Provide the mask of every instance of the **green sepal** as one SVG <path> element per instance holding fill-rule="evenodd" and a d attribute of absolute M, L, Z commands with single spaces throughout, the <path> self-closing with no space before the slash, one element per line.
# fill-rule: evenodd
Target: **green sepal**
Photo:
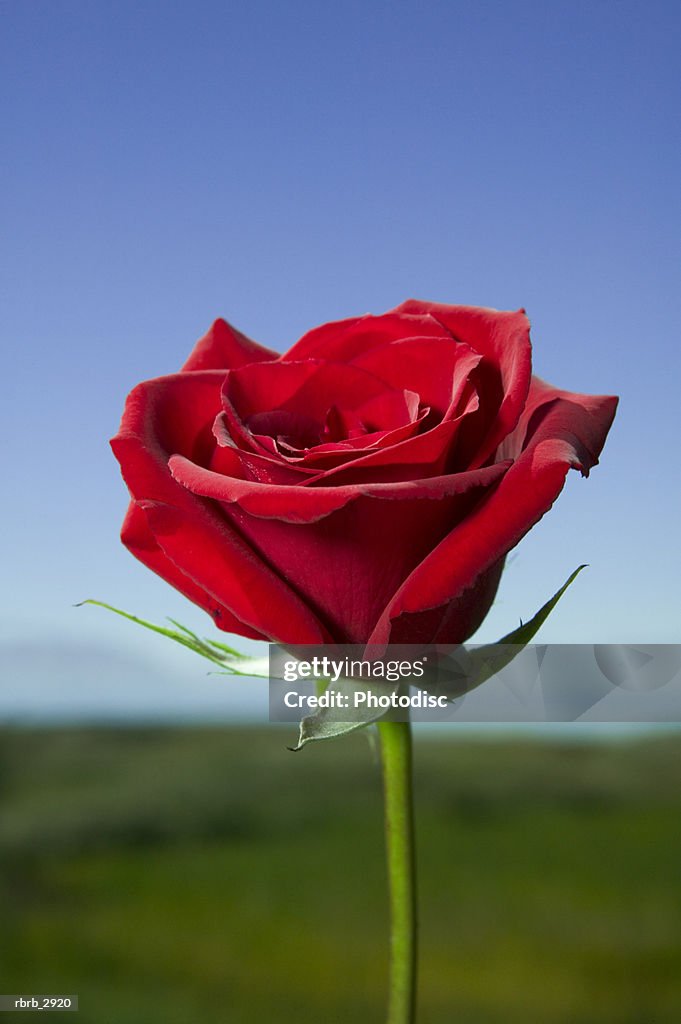
<path fill-rule="evenodd" d="M 524 623 L 494 643 L 472 648 L 466 652 L 465 669 L 466 686 L 463 690 L 454 683 L 449 688 L 444 680 L 438 680 L 437 692 L 446 694 L 455 699 L 476 688 L 510 664 L 521 651 L 529 644 L 555 607 L 562 596 L 587 565 L 583 564 L 573 571 L 561 588 L 539 610 L 528 622 Z"/>
<path fill-rule="evenodd" d="M 499 640 L 496 644 L 520 644 L 524 646 L 530 642 L 553 610 L 562 596 L 582 571 L 588 566 L 585 562 L 572 572 L 566 581 L 550 600 L 546 602 L 529 622 L 521 625 Z"/>
<path fill-rule="evenodd" d="M 205 658 L 223 670 L 222 674 L 268 678 L 267 658 L 246 656 L 225 644 L 218 641 L 201 638 L 186 627 L 172 619 L 168 619 L 177 629 L 172 629 L 154 624 L 108 604 L 94 599 L 88 599 L 75 606 L 92 605 L 106 609 L 136 624 L 168 638 Z"/>
<path fill-rule="evenodd" d="M 313 714 L 304 717 L 300 722 L 298 744 L 288 749 L 296 752 L 309 742 L 317 740 L 332 739 L 368 726 L 384 716 L 386 712 L 380 708 L 362 708 L 353 722 L 343 720 L 343 707 L 321 708 Z M 352 696 L 358 687 L 354 681 L 340 678 L 327 689 L 341 697 L 341 704 L 345 703 L 344 698 Z M 398 683 L 390 690 L 385 693 L 395 692 Z"/>

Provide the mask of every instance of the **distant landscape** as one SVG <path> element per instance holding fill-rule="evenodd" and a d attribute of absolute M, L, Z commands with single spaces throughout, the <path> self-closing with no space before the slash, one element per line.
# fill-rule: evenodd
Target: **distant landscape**
<path fill-rule="evenodd" d="M 0 992 L 79 993 L 81 1024 L 224 1024 L 319 1024 L 379 1024 L 383 1018 L 387 960 L 387 924 L 379 770 L 367 733 L 290 753 L 288 728 L 132 727 L 3 728 L 0 732 L 0 854 L 3 939 Z M 681 1017 L 681 739 L 677 736 L 593 744 L 492 739 L 472 741 L 454 729 L 445 738 L 419 738 L 416 747 L 422 934 L 422 1024 L 677 1024 Z"/>
<path fill-rule="evenodd" d="M 27 723 L 128 720 L 181 721 L 241 720 L 245 718 L 267 720 L 267 684 L 264 680 L 241 679 L 212 672 L 210 663 L 164 639 L 150 638 L 141 632 L 145 649 L 131 645 L 118 650 L 113 644 L 25 641 L 0 646 L 0 722 Z"/>

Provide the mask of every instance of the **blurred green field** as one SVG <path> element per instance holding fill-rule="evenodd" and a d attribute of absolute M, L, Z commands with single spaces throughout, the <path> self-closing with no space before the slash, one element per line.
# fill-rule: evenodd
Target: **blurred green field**
<path fill-rule="evenodd" d="M 388 964 L 379 767 L 365 734 L 289 753 L 290 729 L 211 728 L 0 729 L 1 993 L 79 993 L 81 1024 L 295 1024 L 381 1024 Z M 418 738 L 416 748 L 422 935 L 422 977 L 419 1024 L 673 1024 L 681 1022 L 681 738 L 581 744 L 459 739 Z"/>

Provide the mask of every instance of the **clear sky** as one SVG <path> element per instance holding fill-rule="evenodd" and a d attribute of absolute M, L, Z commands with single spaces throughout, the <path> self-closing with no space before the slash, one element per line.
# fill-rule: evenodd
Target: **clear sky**
<path fill-rule="evenodd" d="M 513 0 L 465 2 L 201 2 L 11 0 L 0 5 L 3 161 L 1 165 L 3 394 L 2 633 L 11 641 L 42 638 L 145 646 L 133 628 L 71 603 L 93 595 L 158 620 L 169 613 L 202 630 L 210 621 L 126 554 L 117 537 L 127 497 L 106 441 L 115 432 L 126 393 L 137 381 L 178 369 L 198 335 L 220 314 L 258 340 L 282 350 L 314 323 L 393 306 L 407 297 L 529 310 L 537 373 L 565 389 L 621 394 L 621 407 L 600 465 L 586 482 L 573 472 L 558 504 L 517 550 L 483 634 L 491 640 L 534 611 L 581 561 L 591 564 L 541 634 L 546 641 L 679 642 L 679 426 L 680 248 L 679 44 L 681 8 L 677 2 Z"/>

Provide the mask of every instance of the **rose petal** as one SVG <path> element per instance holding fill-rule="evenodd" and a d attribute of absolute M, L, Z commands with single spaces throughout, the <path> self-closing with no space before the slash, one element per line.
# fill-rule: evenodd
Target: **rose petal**
<path fill-rule="evenodd" d="M 578 468 L 585 474 L 596 463 L 614 416 L 618 399 L 607 396 L 587 396 L 553 392 L 559 396 L 551 399 L 551 390 L 542 391 L 544 402 L 531 411 L 523 450 L 493 492 L 425 558 L 405 582 L 386 608 L 369 642 L 383 644 L 395 637 L 411 636 L 412 625 L 420 625 L 413 617 L 433 608 L 441 608 L 442 618 L 435 616 L 431 624 L 439 641 L 457 643 L 466 638 L 465 630 L 448 616 L 448 605 L 461 599 L 472 621 L 480 621 L 489 608 L 495 589 L 486 584 L 480 589 L 481 575 L 489 570 L 494 576 L 494 568 L 551 506 L 562 489 L 569 468 Z M 449 623 L 447 635 L 441 628 L 443 619 Z M 531 423 L 538 411 L 542 415 Z"/>
<path fill-rule="evenodd" d="M 238 445 L 248 450 L 263 451 L 263 445 L 255 440 L 247 425 L 249 417 L 266 410 L 280 410 L 303 413 L 323 425 L 329 408 L 334 404 L 342 403 L 351 409 L 386 390 L 384 382 L 367 372 L 349 365 L 311 360 L 304 362 L 254 364 L 226 373 L 223 388 L 223 404 L 230 432 Z"/>
<path fill-rule="evenodd" d="M 284 458 L 273 440 L 269 451 L 264 448 L 259 452 L 249 451 L 236 445 L 225 413 L 220 413 L 214 422 L 213 431 L 217 444 L 208 461 L 208 468 L 225 475 L 271 483 L 303 483 L 307 479 L 319 480 L 332 470 L 366 457 L 366 451 L 358 441 L 317 446 L 301 457 L 292 452 Z M 373 452 L 389 445 L 394 445 L 416 433 L 428 412 L 427 408 L 422 411 L 419 421 L 383 435 L 366 435 L 362 440 Z M 424 464 L 432 455 L 422 455 L 417 473 L 412 471 L 411 476 L 424 474 Z M 427 442 L 430 451 L 436 443 L 434 438 Z M 448 436 L 453 436 L 456 428 L 448 428 Z M 262 446 L 269 439 L 260 437 L 258 440 Z M 401 476 L 405 479 L 409 474 L 408 468 Z M 441 446 L 447 447 L 444 441 Z"/>
<path fill-rule="evenodd" d="M 603 443 L 598 434 L 594 434 L 591 424 L 594 417 L 597 421 L 602 414 L 603 396 L 584 395 L 561 390 L 537 377 L 533 377 L 527 401 L 518 425 L 497 450 L 497 457 L 501 459 L 516 459 L 527 446 L 529 440 L 538 430 L 542 419 L 552 413 L 552 429 L 557 439 L 563 436 L 578 454 L 579 468 L 584 476 L 588 476 L 590 470 L 597 462 Z M 616 409 L 617 399 L 608 399 L 614 401 Z"/>
<path fill-rule="evenodd" d="M 121 532 L 121 538 L 123 543 L 137 559 L 213 617 L 222 630 L 235 633 L 257 640 L 268 640 L 267 635 L 252 628 L 236 617 L 223 605 L 217 603 L 213 596 L 208 594 L 205 588 L 183 573 L 179 569 L 167 556 L 158 543 L 150 527 L 145 509 L 132 500 L 129 506 Z"/>
<path fill-rule="evenodd" d="M 306 469 L 301 463 L 283 459 L 278 455 L 270 455 L 265 452 L 250 452 L 237 447 L 231 435 L 225 412 L 220 412 L 213 423 L 213 433 L 217 443 L 206 465 L 215 472 L 268 483 L 302 483 L 306 479 L 316 474 L 316 469 Z"/>
<path fill-rule="evenodd" d="M 389 349 L 383 348 L 374 349 L 354 359 L 353 365 L 361 368 L 380 378 L 392 389 L 400 390 L 407 388 L 419 394 L 421 403 L 430 406 L 440 418 L 457 415 L 460 400 L 467 392 L 471 374 L 481 361 L 482 356 L 450 336 L 434 338 L 412 338 L 395 342 Z"/>
<path fill-rule="evenodd" d="M 202 370 L 235 368 L 246 364 L 277 359 L 279 354 L 253 341 L 233 327 L 220 317 L 212 325 L 207 332 L 196 344 L 192 352 L 182 368 L 182 372 Z"/>
<path fill-rule="evenodd" d="M 449 448 L 459 426 L 457 420 L 441 424 L 424 434 L 409 438 L 386 449 L 378 449 L 337 467 L 321 470 L 315 465 L 313 473 L 300 462 L 272 459 L 263 454 L 258 455 L 227 445 L 214 452 L 209 463 L 212 469 L 227 476 L 265 483 L 298 484 L 315 491 L 337 490 L 342 486 L 370 483 L 407 482 L 428 477 L 438 477 L 444 472 Z M 325 499 L 319 506 L 332 510 L 337 507 L 335 499 Z M 218 417 L 215 427 L 218 436 L 224 434 L 225 428 Z M 310 502 L 305 508 L 316 509 L 312 498 L 302 500 Z M 295 470 L 297 474 L 295 479 L 288 474 Z"/>
<path fill-rule="evenodd" d="M 145 564 L 154 563 L 153 568 L 174 585 L 178 572 L 194 584 L 183 591 L 197 601 L 196 587 L 205 595 L 197 602 L 212 614 L 218 626 L 238 620 L 255 632 L 268 637 L 306 636 L 311 644 L 328 640 L 328 634 L 307 606 L 268 565 L 259 559 L 250 547 L 212 506 L 174 481 L 167 465 L 173 451 L 196 455 L 203 462 L 207 436 L 213 444 L 210 427 L 219 403 L 220 386 L 224 375 L 221 371 L 199 371 L 189 374 L 178 374 L 143 383 L 129 395 L 119 433 L 111 443 L 134 502 L 145 511 L 148 527 L 157 544 L 171 564 L 149 555 Z M 138 517 L 122 540 L 131 541 L 133 553 L 149 551 L 148 537 L 140 534 Z"/>
<path fill-rule="evenodd" d="M 264 559 L 304 595 L 320 620 L 327 623 L 335 641 L 358 643 L 365 641 L 390 597 L 437 541 L 451 529 L 451 524 L 466 516 L 484 492 L 500 480 L 508 467 L 501 464 L 467 474 L 419 481 L 324 489 L 268 486 L 217 476 L 177 456 L 170 462 L 174 477 L 196 492 L 223 503 L 226 515 Z"/>
<path fill-rule="evenodd" d="M 381 447 L 334 469 L 329 469 L 307 480 L 306 486 L 333 486 L 370 481 L 410 480 L 432 475 L 440 475 L 448 470 L 451 452 L 456 442 L 458 431 L 469 415 L 475 411 L 478 402 L 477 395 L 470 393 L 467 404 L 456 418 L 447 420 L 424 432 L 407 438 L 388 447 Z"/>
<path fill-rule="evenodd" d="M 474 584 L 445 605 L 399 616 L 391 622 L 390 643 L 430 644 L 444 644 L 449 645 L 462 643 L 474 634 L 485 618 L 495 598 L 505 561 L 503 556 L 493 565 L 478 576 Z"/>
<path fill-rule="evenodd" d="M 119 431 L 114 439 L 116 443 L 129 439 L 141 439 L 160 461 L 166 453 L 180 453 L 197 459 L 212 449 L 212 426 L 216 413 L 220 408 L 220 394 L 225 375 L 224 370 L 204 370 L 190 374 L 178 373 L 144 382 L 133 389 L 128 396 Z"/>
<path fill-rule="evenodd" d="M 227 505 L 237 504 L 251 516 L 261 519 L 273 519 L 292 524 L 315 523 L 362 497 L 370 497 L 386 500 L 439 499 L 466 493 L 473 488 L 489 486 L 501 477 L 511 463 L 503 462 L 471 472 L 429 478 L 382 482 L 370 481 L 331 487 L 317 487 L 271 484 L 215 473 L 179 455 L 169 459 L 170 470 L 175 480 L 193 493 Z"/>
<path fill-rule="evenodd" d="M 243 419 L 262 411 L 281 410 L 303 413 L 323 424 L 328 410 L 334 404 L 353 409 L 386 390 L 384 382 L 372 374 L 348 364 L 316 360 L 303 362 L 278 362 L 253 364 L 228 372 L 225 377 L 223 397 Z"/>
<path fill-rule="evenodd" d="M 417 420 L 391 430 L 362 435 L 347 441 L 318 445 L 302 453 L 290 447 L 287 460 L 318 472 L 322 469 L 326 471 L 336 467 L 349 467 L 372 452 L 396 446 L 400 442 L 416 435 L 428 416 L 429 408 L 425 407 Z M 282 453 L 288 447 L 284 444 L 279 446 Z"/>
<path fill-rule="evenodd" d="M 380 316 L 368 315 L 325 324 L 313 329 L 301 337 L 281 359 L 287 361 L 314 358 L 347 362 L 373 348 L 387 345 L 399 340 L 414 337 L 447 337 L 448 333 L 436 319 L 427 314 L 400 314 L 393 312 Z"/>
<path fill-rule="evenodd" d="M 501 442 L 515 427 L 526 402 L 531 378 L 531 348 L 529 334 L 529 323 L 524 310 L 509 312 L 465 306 L 452 306 L 409 299 L 392 311 L 404 314 L 429 314 L 438 320 L 457 338 L 482 355 L 488 370 L 497 369 L 498 385 L 493 387 L 491 376 L 489 386 L 498 409 L 488 426 L 485 437 L 474 436 L 479 426 L 471 424 L 471 447 L 475 449 L 467 459 L 467 466 L 481 465 L 490 457 Z M 484 398 L 481 402 L 481 413 L 486 411 Z"/>
<path fill-rule="evenodd" d="M 416 421 L 419 415 L 420 401 L 420 395 L 412 389 L 397 389 L 383 392 L 357 408 L 357 414 L 364 424 L 366 432 L 388 431 Z"/>

